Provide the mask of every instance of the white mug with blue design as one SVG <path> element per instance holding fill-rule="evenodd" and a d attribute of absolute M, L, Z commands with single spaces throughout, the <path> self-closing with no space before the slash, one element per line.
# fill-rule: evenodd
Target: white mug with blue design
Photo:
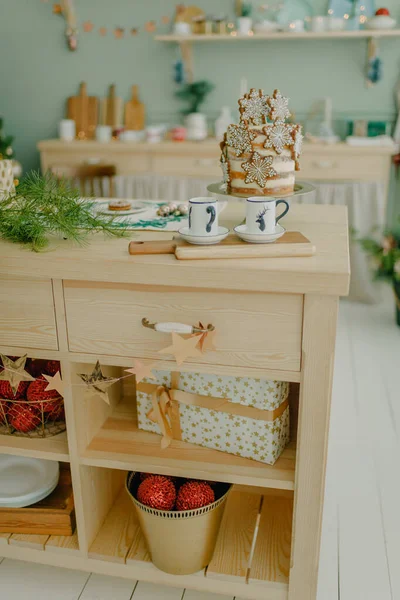
<path fill-rule="evenodd" d="M 192 236 L 213 236 L 218 234 L 218 207 L 216 199 L 207 197 L 197 197 L 189 200 L 189 231 Z"/>
<path fill-rule="evenodd" d="M 258 196 L 256 197 L 249 197 L 246 201 L 246 228 L 248 233 L 255 234 L 272 234 L 276 232 L 276 225 L 281 218 L 286 215 L 289 210 L 289 206 L 288 202 L 282 199 L 270 198 L 263 198 Z M 279 204 L 283 204 L 287 207 L 277 218 L 276 214 L 276 210 Z"/>

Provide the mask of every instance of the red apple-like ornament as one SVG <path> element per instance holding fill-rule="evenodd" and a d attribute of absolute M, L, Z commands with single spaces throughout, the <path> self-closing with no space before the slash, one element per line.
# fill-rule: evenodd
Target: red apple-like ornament
<path fill-rule="evenodd" d="M 137 492 L 137 497 L 138 501 L 145 505 L 158 510 L 163 510 L 167 511 L 171 510 L 174 506 L 176 498 L 176 491 L 174 486 L 170 479 L 166 477 L 158 475 L 154 475 L 145 479 L 139 486 Z"/>
<path fill-rule="evenodd" d="M 35 429 L 40 425 L 41 421 L 38 411 L 30 405 L 23 402 L 19 403 L 14 403 L 8 411 L 8 421 L 13 428 L 19 432 L 23 433 L 27 433 Z"/>
<path fill-rule="evenodd" d="M 386 8 L 380 8 L 376 11 L 375 15 L 378 16 L 390 16 L 390 11 Z"/>
<path fill-rule="evenodd" d="M 177 496 L 176 507 L 178 511 L 194 510 L 209 505 L 215 501 L 215 496 L 214 492 L 209 484 L 205 482 L 195 481 L 189 481 L 181 486 Z"/>
<path fill-rule="evenodd" d="M 46 387 L 48 386 L 48 381 L 41 377 L 30 384 L 27 391 L 27 400 L 31 402 L 39 402 L 38 407 L 45 413 L 52 415 L 52 420 L 54 420 L 57 415 L 63 411 L 63 405 L 62 398 L 56 390 L 52 390 L 46 391 Z"/>
<path fill-rule="evenodd" d="M 29 385 L 29 381 L 22 381 L 19 383 L 17 391 L 15 397 L 9 382 L 5 380 L 0 380 L 0 398 L 12 400 L 19 400 L 24 398 Z"/>

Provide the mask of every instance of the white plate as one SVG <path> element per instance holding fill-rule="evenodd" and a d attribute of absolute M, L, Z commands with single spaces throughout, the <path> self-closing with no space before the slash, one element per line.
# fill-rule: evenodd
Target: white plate
<path fill-rule="evenodd" d="M 17 508 L 29 506 L 45 498 L 54 490 L 58 483 L 59 477 L 59 464 L 58 462 L 4 454 L 0 456 L 0 507 Z"/>
<path fill-rule="evenodd" d="M 132 206 L 130 210 L 112 210 L 108 209 L 109 200 L 106 202 L 99 202 L 98 205 L 99 205 L 96 209 L 98 213 L 103 214 L 115 216 L 124 216 L 141 213 L 151 208 L 149 205 L 142 202 L 135 201 L 131 202 Z"/>
<path fill-rule="evenodd" d="M 227 237 L 229 233 L 229 229 L 228 229 L 219 225 L 218 230 L 218 234 L 211 236 L 198 236 L 190 234 L 189 227 L 185 227 L 181 228 L 178 232 L 182 238 L 186 241 L 191 244 L 198 245 L 213 245 L 217 244 Z"/>
<path fill-rule="evenodd" d="M 244 241 L 251 243 L 256 243 L 260 244 L 271 243 L 275 242 L 278 239 L 284 234 L 286 230 L 281 225 L 277 224 L 275 228 L 275 232 L 270 234 L 260 233 L 251 233 L 247 231 L 247 226 L 244 224 L 235 227 L 234 230 L 238 237 Z"/>
<path fill-rule="evenodd" d="M 207 186 L 207 190 L 214 196 L 219 200 L 227 200 L 231 199 L 236 201 L 239 200 L 246 201 L 246 196 L 240 195 L 229 194 L 224 187 L 223 181 L 218 183 L 214 183 Z M 293 196 L 299 196 L 307 194 L 315 190 L 315 187 L 311 184 L 307 182 L 296 182 L 294 187 L 294 191 L 290 193 L 286 194 L 276 194 L 273 196 L 265 196 L 266 199 L 279 198 L 289 198 Z"/>

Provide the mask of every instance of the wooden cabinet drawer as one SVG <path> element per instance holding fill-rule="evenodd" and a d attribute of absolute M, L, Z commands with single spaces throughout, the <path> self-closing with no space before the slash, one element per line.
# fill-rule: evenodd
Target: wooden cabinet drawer
<path fill-rule="evenodd" d="M 78 168 L 84 164 L 100 164 L 115 165 L 117 171 L 117 175 L 125 175 L 148 172 L 151 168 L 151 160 L 149 155 L 145 153 L 116 153 L 111 150 L 102 151 L 94 150 L 91 152 L 78 152 L 74 153 L 60 152 L 52 152 L 48 157 L 45 153 L 42 157 L 43 162 L 42 166 L 44 170 L 51 169 L 58 174 L 62 174 L 68 177 L 75 175 Z"/>
<path fill-rule="evenodd" d="M 0 278 L 0 345 L 5 346 L 57 350 L 58 348 L 52 285 L 52 280 L 7 278 Z"/>
<path fill-rule="evenodd" d="M 347 156 L 334 153 L 328 154 L 304 154 L 301 158 L 300 165 L 301 169 L 297 176 L 298 179 L 305 180 L 343 180 L 374 181 L 382 179 L 382 175 L 384 167 L 384 158 L 371 156 Z"/>
<path fill-rule="evenodd" d="M 222 179 L 222 173 L 219 164 L 219 158 L 216 152 L 215 156 L 208 155 L 202 156 L 184 156 L 177 155 L 173 156 L 164 154 L 154 155 L 152 162 L 152 169 L 155 174 L 175 175 L 185 177 L 216 177 Z"/>
<path fill-rule="evenodd" d="M 65 281 L 64 288 L 69 344 L 70 351 L 77 352 L 139 357 L 162 360 L 174 358 L 157 352 L 171 344 L 171 335 L 144 328 L 141 323 L 143 316 L 154 322 L 177 322 L 194 325 L 200 321 L 204 324 L 212 323 L 216 329 L 216 341 L 217 351 L 207 353 L 192 362 L 205 364 L 300 371 L 303 300 L 303 296 L 278 294 L 200 291 L 192 289 L 164 288 L 131 285 Z"/>

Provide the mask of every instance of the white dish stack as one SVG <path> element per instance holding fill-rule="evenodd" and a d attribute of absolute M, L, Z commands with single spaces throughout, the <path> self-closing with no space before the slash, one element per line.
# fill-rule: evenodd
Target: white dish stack
<path fill-rule="evenodd" d="M 29 506 L 36 503 L 50 495 L 57 486 L 59 479 L 59 463 L 55 461 L 51 461 L 4 454 L 0 456 L 0 507 L 5 508 L 20 508 Z"/>

